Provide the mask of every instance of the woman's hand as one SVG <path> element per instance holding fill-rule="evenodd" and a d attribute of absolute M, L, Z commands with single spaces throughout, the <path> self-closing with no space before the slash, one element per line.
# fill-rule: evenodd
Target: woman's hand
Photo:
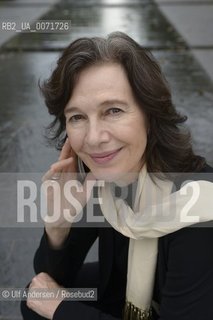
<path fill-rule="evenodd" d="M 47 185 L 44 192 L 46 197 L 48 214 L 45 218 L 45 227 L 50 243 L 54 248 L 58 248 L 62 245 L 69 233 L 72 222 L 86 204 L 90 197 L 92 189 L 95 183 L 95 179 L 90 172 L 82 185 L 77 179 L 77 157 L 71 147 L 69 140 L 67 139 L 63 147 L 58 161 L 51 165 L 50 169 L 43 177 L 43 183 Z M 71 201 L 74 197 L 75 203 Z M 76 203 L 81 204 L 76 207 Z M 87 183 L 89 179 L 91 183 Z"/>
<path fill-rule="evenodd" d="M 27 306 L 35 312 L 39 314 L 39 315 L 48 319 L 52 319 L 55 311 L 63 299 L 61 297 L 59 290 L 62 289 L 47 273 L 42 272 L 34 277 L 31 282 L 28 293 Z M 39 298 L 36 299 L 30 298 L 30 295 L 33 296 L 33 294 L 43 293 L 50 294 L 48 295 L 53 294 L 55 298 L 54 298 L 50 300 Z"/>

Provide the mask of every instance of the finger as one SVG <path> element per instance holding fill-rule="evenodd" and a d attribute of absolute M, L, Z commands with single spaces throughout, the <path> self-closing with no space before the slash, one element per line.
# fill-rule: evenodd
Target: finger
<path fill-rule="evenodd" d="M 69 157 L 69 158 L 61 160 L 51 165 L 50 170 L 54 173 L 65 171 L 67 170 L 67 167 L 70 167 L 71 170 L 72 167 L 74 167 L 70 165 L 74 163 L 74 159 L 73 157 Z"/>
<path fill-rule="evenodd" d="M 52 279 L 49 275 L 49 274 L 45 272 L 41 272 L 37 274 L 36 277 L 37 278 L 46 279 L 47 278 L 51 278 Z"/>
<path fill-rule="evenodd" d="M 72 156 L 71 158 L 73 159 L 71 163 L 70 163 L 66 166 L 63 168 L 63 172 L 68 173 L 72 172 L 73 173 L 77 173 L 78 171 L 78 165 L 77 156 Z M 63 159 L 62 161 L 64 161 Z"/>
<path fill-rule="evenodd" d="M 59 157 L 59 161 L 62 160 L 69 158 L 70 156 L 74 157 L 75 155 L 74 151 L 72 150 L 70 142 L 68 138 L 67 138 L 64 145 L 62 149 Z"/>
<path fill-rule="evenodd" d="M 71 165 L 73 161 L 73 158 L 69 158 L 69 159 L 62 160 L 51 165 L 50 169 L 44 174 L 42 178 L 42 182 L 46 181 L 47 180 L 52 180 L 50 179 L 58 173 L 59 175 L 58 180 L 60 177 L 60 173 L 63 171 L 67 172 L 67 167 L 70 167 L 70 171 L 71 169 Z"/>
<path fill-rule="evenodd" d="M 31 289 L 36 285 L 37 279 L 37 275 L 33 277 L 29 286 L 29 289 Z"/>

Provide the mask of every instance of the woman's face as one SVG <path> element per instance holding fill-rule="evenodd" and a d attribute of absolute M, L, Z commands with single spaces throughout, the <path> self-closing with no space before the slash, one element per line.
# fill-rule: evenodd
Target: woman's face
<path fill-rule="evenodd" d="M 73 150 L 81 159 L 92 172 L 97 179 L 102 179 L 110 181 L 121 178 L 130 174 L 139 172 L 143 164 L 143 157 L 147 142 L 147 134 L 145 117 L 135 100 L 129 83 L 125 73 L 121 65 L 116 63 L 107 63 L 99 65 L 91 66 L 81 72 L 71 97 L 65 109 L 66 125 L 67 134 Z"/>

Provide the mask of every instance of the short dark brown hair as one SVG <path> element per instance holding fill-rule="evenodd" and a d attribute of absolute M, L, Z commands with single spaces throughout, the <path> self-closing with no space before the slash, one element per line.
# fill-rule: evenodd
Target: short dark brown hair
<path fill-rule="evenodd" d="M 142 109 L 148 121 L 148 139 L 145 155 L 148 172 L 175 172 L 198 171 L 203 167 L 205 160 L 200 157 L 195 155 L 192 149 L 191 140 L 189 132 L 182 124 L 186 121 L 186 117 L 179 114 L 176 110 L 172 101 L 170 88 L 162 72 L 160 67 L 150 51 L 140 45 L 127 35 L 121 32 L 112 32 L 107 38 L 95 37 L 88 38 L 88 37 L 78 39 L 71 43 L 63 52 L 57 62 L 57 66 L 48 80 L 45 81 L 39 86 L 44 96 L 46 105 L 50 114 L 55 116 L 48 128 L 48 140 L 53 142 L 57 148 L 61 147 L 65 138 L 65 121 L 64 110 L 71 96 L 79 74 L 84 69 L 95 64 L 110 62 L 116 62 L 123 66 L 133 92 L 133 94 L 138 104 Z"/>

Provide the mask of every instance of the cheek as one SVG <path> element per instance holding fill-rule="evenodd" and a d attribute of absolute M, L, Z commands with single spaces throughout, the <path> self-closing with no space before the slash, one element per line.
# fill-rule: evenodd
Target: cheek
<path fill-rule="evenodd" d="M 67 130 L 67 135 L 70 142 L 70 144 L 74 152 L 77 153 L 79 152 L 83 143 L 83 138 L 82 133 L 77 130 L 69 130 L 71 129 Z"/>
<path fill-rule="evenodd" d="M 135 135 L 133 139 L 136 142 L 134 143 L 135 149 L 138 149 L 138 153 L 142 153 L 142 155 L 144 154 L 147 144 L 147 131 L 143 122 L 141 126 L 141 123 L 137 128 L 139 129 L 134 131 L 135 133 Z"/>
<path fill-rule="evenodd" d="M 140 156 L 143 157 L 146 149 L 147 143 L 147 139 L 148 138 L 144 137 L 141 139 L 141 143 L 139 147 L 141 149 L 138 149 L 142 151 L 141 152 Z"/>
<path fill-rule="evenodd" d="M 147 144 L 147 131 L 145 129 L 141 131 L 140 134 L 139 140 L 140 148 L 144 154 Z"/>

